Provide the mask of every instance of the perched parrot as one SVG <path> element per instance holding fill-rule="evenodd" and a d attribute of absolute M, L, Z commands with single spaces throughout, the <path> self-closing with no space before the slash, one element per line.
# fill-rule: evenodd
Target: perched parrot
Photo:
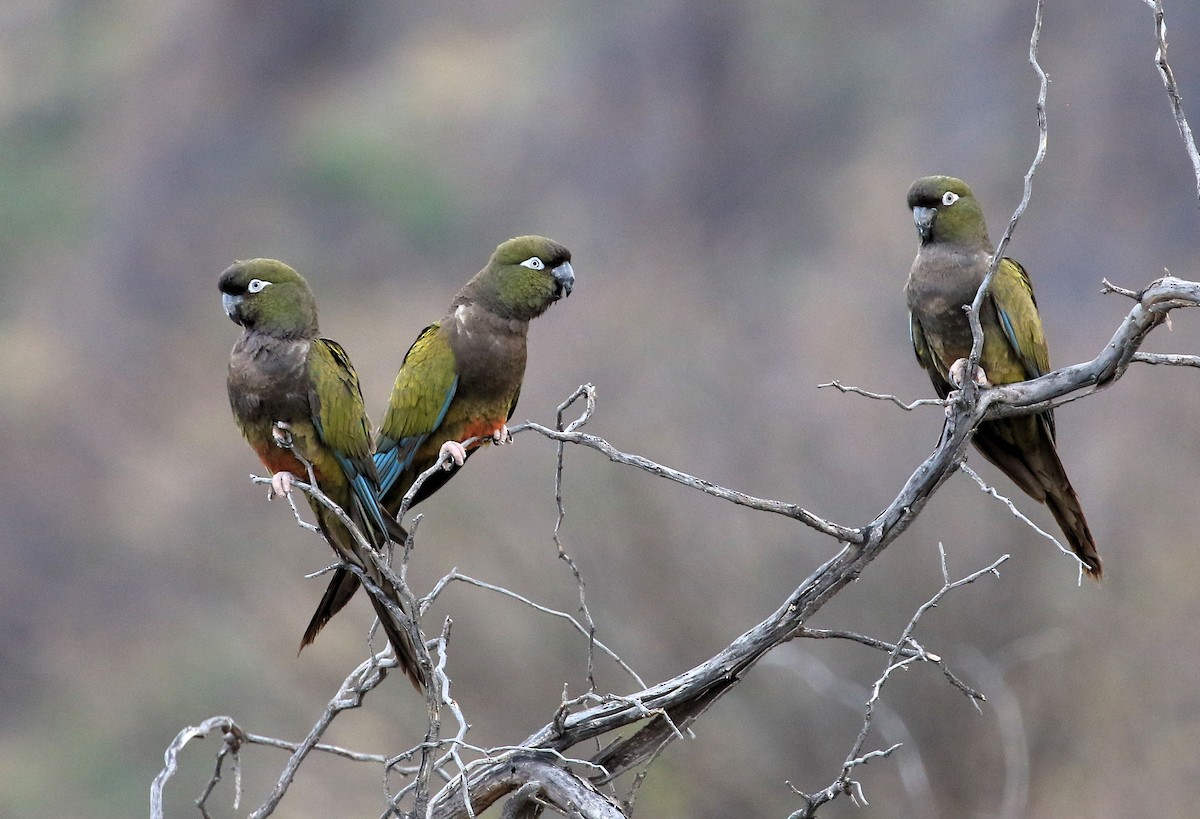
<path fill-rule="evenodd" d="M 938 394 L 944 398 L 961 384 L 962 373 L 972 345 L 972 336 L 964 306 L 971 303 L 989 268 L 993 252 L 981 208 L 969 187 L 963 181 L 943 175 L 916 179 L 906 195 L 921 242 L 905 287 L 910 317 L 910 336 L 918 361 L 927 370 Z M 1102 576 L 1101 560 L 1079 501 L 1056 451 L 1053 411 L 984 422 L 974 436 L 975 447 L 1032 498 L 1047 505 L 1088 575 L 1096 580 Z M 1048 350 L 1030 279 L 1024 268 L 1012 259 L 1002 258 L 980 314 L 984 338 L 980 367 L 987 384 L 1000 385 L 1033 379 L 1050 371 Z"/>
<path fill-rule="evenodd" d="M 454 461 L 447 470 L 436 473 L 423 483 L 413 501 L 418 502 L 442 487 L 480 444 L 464 448 L 461 442 L 473 438 L 503 443 L 509 439 L 506 423 L 516 408 L 526 364 L 528 324 L 556 301 L 570 293 L 575 281 L 568 248 L 541 236 L 521 236 L 499 244 L 486 266 L 457 293 L 446 316 L 423 330 L 408 351 L 397 375 L 376 443 L 375 464 L 380 475 L 381 499 L 388 517 L 394 517 L 416 477 L 439 461 L 444 449 Z M 344 569 L 334 575 L 313 620 L 328 620 L 351 598 L 359 584 L 358 578 Z"/>
<path fill-rule="evenodd" d="M 383 550 L 390 538 L 402 537 L 402 529 L 380 509 L 378 475 L 372 458 L 373 447 L 358 378 L 342 346 L 319 336 L 316 302 L 306 281 L 294 269 L 276 260 L 256 259 L 236 263 L 223 272 L 218 283 L 227 316 L 245 329 L 232 350 L 226 385 L 237 426 L 272 475 L 274 493 L 288 493 L 294 479 L 308 480 L 308 472 L 293 452 L 312 465 L 317 487 L 348 514 L 376 550 Z M 384 580 L 376 566 L 332 511 L 310 498 L 320 530 L 341 560 L 360 567 L 406 615 L 408 610 Z M 384 603 L 371 596 L 371 601 L 403 669 L 417 687 L 424 687 L 426 679 L 409 635 Z M 305 632 L 300 649 L 312 642 L 325 618 Z M 292 451 L 279 445 L 290 439 Z"/>

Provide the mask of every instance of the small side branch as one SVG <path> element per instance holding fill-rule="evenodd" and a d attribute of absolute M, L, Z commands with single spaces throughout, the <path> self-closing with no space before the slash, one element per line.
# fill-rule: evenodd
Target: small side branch
<path fill-rule="evenodd" d="M 761 498 L 724 487 L 653 461 L 645 457 L 620 451 L 603 438 L 567 429 L 561 431 L 528 421 L 512 429 L 513 434 L 530 430 L 556 441 L 581 445 L 599 451 L 614 462 L 635 467 L 647 472 L 733 503 L 753 509 L 781 515 L 797 520 L 823 533 L 847 543 L 862 543 L 863 536 L 860 531 L 838 525 L 819 517 L 796 504 Z"/>
<path fill-rule="evenodd" d="M 859 387 L 842 384 L 838 379 L 829 382 L 816 385 L 818 389 L 827 388 L 833 388 L 843 393 L 851 393 L 877 400 L 888 401 L 893 403 L 900 408 L 906 411 L 911 411 L 924 406 L 946 406 L 946 401 L 939 399 L 920 399 L 906 403 L 893 394 L 884 394 L 872 392 Z"/>

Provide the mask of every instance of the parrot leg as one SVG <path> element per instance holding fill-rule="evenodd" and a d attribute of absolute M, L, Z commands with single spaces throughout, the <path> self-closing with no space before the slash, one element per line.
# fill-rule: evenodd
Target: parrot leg
<path fill-rule="evenodd" d="M 285 471 L 281 471 L 273 474 L 271 480 L 271 493 L 268 499 L 272 499 L 277 496 L 285 496 L 291 493 L 295 481 L 295 477 L 291 472 Z"/>
<path fill-rule="evenodd" d="M 449 471 L 456 466 L 462 466 L 466 458 L 466 451 L 460 442 L 450 440 L 444 443 L 439 451 L 439 461 L 445 470 Z"/>
<path fill-rule="evenodd" d="M 501 426 L 501 428 L 493 433 L 492 440 L 495 445 L 500 445 L 510 443 L 514 440 L 506 424 Z"/>

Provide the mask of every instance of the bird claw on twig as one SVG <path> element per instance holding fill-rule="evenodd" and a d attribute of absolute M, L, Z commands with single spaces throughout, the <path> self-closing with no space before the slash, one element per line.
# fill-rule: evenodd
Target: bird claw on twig
<path fill-rule="evenodd" d="M 504 424 L 491 435 L 492 440 L 495 445 L 501 445 L 511 443 L 513 439 L 513 437 L 506 424 Z"/>
<path fill-rule="evenodd" d="M 441 447 L 439 451 L 439 461 L 442 465 L 442 468 L 449 471 L 455 467 L 460 467 L 464 464 L 466 457 L 466 451 L 462 444 L 457 441 L 450 440 L 445 442 Z"/>
<path fill-rule="evenodd" d="M 950 379 L 955 386 L 961 388 L 965 381 L 965 377 L 969 362 L 967 358 L 960 358 L 951 365 L 948 372 Z M 990 388 L 992 385 L 988 380 L 985 372 L 982 367 L 977 367 L 974 371 L 974 383 L 981 388 Z"/>
<path fill-rule="evenodd" d="M 278 496 L 285 496 L 291 493 L 295 481 L 295 477 L 291 472 L 285 471 L 273 473 L 271 480 L 271 489 L 268 494 L 268 499 L 271 500 Z"/>
<path fill-rule="evenodd" d="M 287 449 L 291 449 L 292 443 L 291 428 L 290 424 L 284 421 L 276 420 L 272 427 L 272 436 L 277 446 Z"/>

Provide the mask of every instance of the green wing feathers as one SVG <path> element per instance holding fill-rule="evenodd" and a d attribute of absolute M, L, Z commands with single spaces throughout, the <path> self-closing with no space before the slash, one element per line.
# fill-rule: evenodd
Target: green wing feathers
<path fill-rule="evenodd" d="M 458 375 L 455 354 L 448 341 L 439 331 L 441 325 L 433 324 L 424 329 L 407 353 L 396 378 L 381 429 L 382 434 L 395 441 L 428 434 L 434 431 L 441 422 L 452 397 Z"/>
<path fill-rule="evenodd" d="M 1007 339 L 1023 367 L 1025 380 L 1043 375 L 1050 371 L 1048 348 L 1032 287 L 1027 271 L 1017 262 L 1008 258 L 1003 258 L 992 282 L 990 292 Z"/>
<path fill-rule="evenodd" d="M 378 477 L 372 457 L 373 448 L 370 431 L 370 423 L 366 413 L 358 377 L 344 349 L 337 343 L 327 339 L 314 339 L 309 355 L 310 403 L 317 433 L 332 453 L 350 485 L 354 500 L 361 506 L 367 529 L 366 533 L 378 546 L 385 541 L 389 530 L 379 505 Z"/>

